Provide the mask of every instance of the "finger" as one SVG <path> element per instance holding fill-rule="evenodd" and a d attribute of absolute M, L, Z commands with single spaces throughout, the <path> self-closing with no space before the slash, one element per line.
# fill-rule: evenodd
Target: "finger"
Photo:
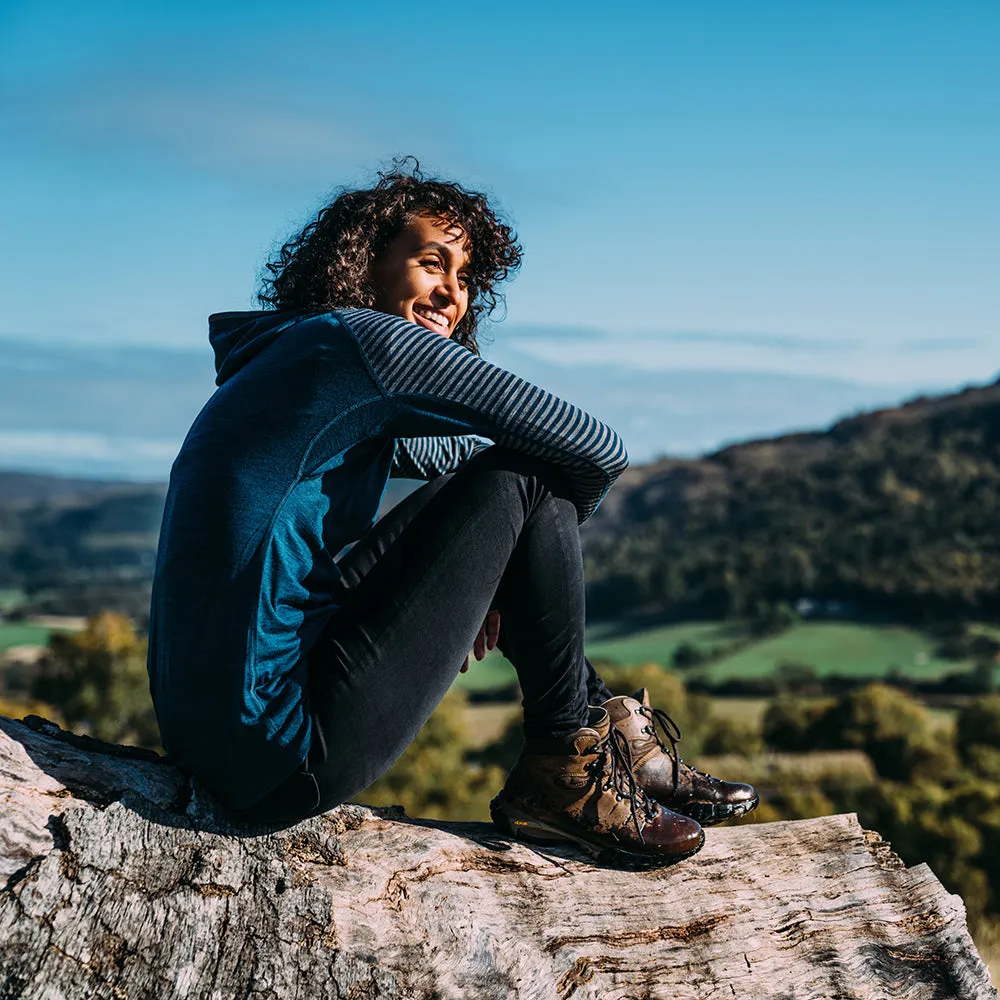
<path fill-rule="evenodd" d="M 474 654 L 478 662 L 486 656 L 486 650 L 487 639 L 485 624 L 480 630 L 475 640 L 474 649 Z"/>
<path fill-rule="evenodd" d="M 460 673 L 464 673 L 468 671 L 469 667 L 469 659 L 468 654 L 460 668 Z"/>
<path fill-rule="evenodd" d="M 497 611 L 491 611 L 488 616 L 486 624 L 487 638 L 487 647 L 491 650 L 496 647 L 499 638 L 500 622 L 500 613 Z"/>

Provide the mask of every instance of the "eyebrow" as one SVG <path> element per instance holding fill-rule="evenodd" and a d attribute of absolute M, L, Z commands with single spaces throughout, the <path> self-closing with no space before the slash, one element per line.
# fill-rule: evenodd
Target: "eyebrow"
<path fill-rule="evenodd" d="M 417 253 L 423 253 L 429 250 L 437 250 L 444 256 L 449 259 L 455 256 L 456 252 L 453 246 L 447 244 L 443 244 L 437 241 L 431 241 L 421 245 L 418 249 Z M 466 268 L 468 264 L 468 260 L 466 260 Z"/>

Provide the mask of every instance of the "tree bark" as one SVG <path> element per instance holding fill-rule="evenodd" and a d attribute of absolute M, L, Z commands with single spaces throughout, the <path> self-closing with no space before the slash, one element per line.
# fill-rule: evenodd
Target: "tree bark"
<path fill-rule="evenodd" d="M 400 811 L 348 805 L 281 831 L 242 826 L 170 765 L 150 754 L 70 736 L 49 723 L 0 721 L 0 885 L 0 1000 L 193 1000 L 214 998 L 442 1000 L 480 998 L 661 1000 L 931 998 L 973 1000 L 997 996 L 967 931 L 962 901 L 946 892 L 926 865 L 905 869 L 878 835 L 862 830 L 853 815 L 712 830 L 701 853 L 671 868 L 637 873 L 598 867 L 571 849 L 536 849 L 508 841 L 486 824 L 410 820 Z"/>

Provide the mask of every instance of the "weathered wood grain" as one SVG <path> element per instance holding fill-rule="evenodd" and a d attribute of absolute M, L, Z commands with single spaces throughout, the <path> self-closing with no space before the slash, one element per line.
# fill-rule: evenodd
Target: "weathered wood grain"
<path fill-rule="evenodd" d="M 348 806 L 284 830 L 249 829 L 234 823 L 167 764 L 99 744 L 68 743 L 54 730 L 0 720 L 0 861 L 7 884 L 0 892 L 0 1000 L 153 1000 L 331 998 L 410 1000 L 490 998 L 653 1000 L 940 998 L 971 1000 L 996 996 L 966 929 L 963 903 L 947 893 L 925 865 L 906 870 L 877 835 L 862 831 L 853 815 L 712 831 L 701 854 L 670 869 L 637 873 L 596 867 L 572 850 L 537 850 L 501 839 L 488 825 L 410 821 L 397 811 Z"/>

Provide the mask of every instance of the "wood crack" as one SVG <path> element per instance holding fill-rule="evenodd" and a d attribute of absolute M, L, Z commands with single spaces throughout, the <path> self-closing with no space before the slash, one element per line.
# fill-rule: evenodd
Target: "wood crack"
<path fill-rule="evenodd" d="M 545 946 L 545 952 L 553 953 L 563 948 L 593 943 L 615 948 L 630 948 L 670 940 L 688 942 L 709 933 L 722 924 L 737 917 L 737 913 L 713 915 L 699 918 L 686 924 L 674 925 L 664 925 L 642 930 L 622 932 L 605 932 L 587 935 L 568 935 L 552 938 Z"/>

